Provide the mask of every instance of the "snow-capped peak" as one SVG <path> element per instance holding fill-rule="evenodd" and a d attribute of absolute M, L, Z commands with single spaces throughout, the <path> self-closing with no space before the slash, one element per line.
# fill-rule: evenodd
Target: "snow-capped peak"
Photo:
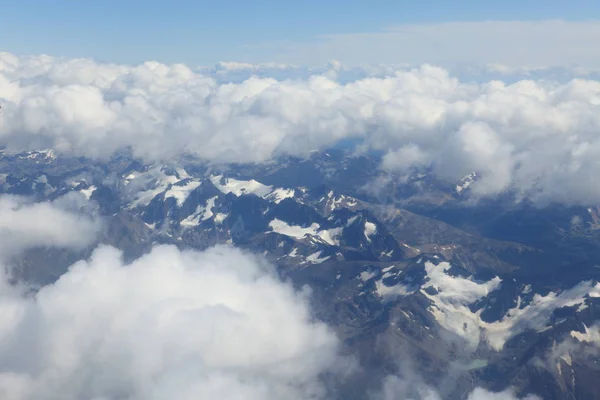
<path fill-rule="evenodd" d="M 456 193 L 461 194 L 464 190 L 468 189 L 470 185 L 474 182 L 477 177 L 477 172 L 473 172 L 465 176 L 460 180 L 459 184 L 456 185 Z"/>

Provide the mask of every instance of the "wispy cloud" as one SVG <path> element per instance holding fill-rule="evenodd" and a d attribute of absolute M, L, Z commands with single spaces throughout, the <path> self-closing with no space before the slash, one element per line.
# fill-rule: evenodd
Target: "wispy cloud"
<path fill-rule="evenodd" d="M 511 66 L 573 66 L 600 67 L 600 57 L 595 50 L 600 46 L 600 21 L 571 21 L 550 20 L 546 21 L 489 21 L 410 24 L 392 27 L 384 31 L 340 34 L 321 36 L 308 43 L 271 44 L 269 48 L 274 60 L 284 60 L 300 64 L 323 63 L 334 59 L 353 65 L 380 63 L 388 64 L 407 63 L 431 63 L 444 66 L 500 64 Z"/>

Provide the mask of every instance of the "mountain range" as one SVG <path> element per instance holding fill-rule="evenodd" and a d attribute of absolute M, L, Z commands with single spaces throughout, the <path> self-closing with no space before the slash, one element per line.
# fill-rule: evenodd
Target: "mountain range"
<path fill-rule="evenodd" d="M 381 155 L 336 148 L 312 153 L 308 158 L 281 157 L 269 163 L 214 165 L 187 156 L 170 163 L 145 164 L 124 151 L 105 161 L 56 155 L 52 150 L 0 154 L 0 192 L 49 202 L 71 195 L 80 212 L 98 217 L 104 224 L 97 242 L 83 250 L 33 247 L 13 262 L 15 276 L 39 287 L 54 282 L 75 261 L 89 256 L 98 243 L 109 244 L 121 249 L 126 259 L 132 260 L 148 252 L 156 244 L 171 244 L 183 249 L 206 249 L 217 244 L 239 247 L 266 257 L 280 276 L 298 288 L 308 285 L 316 318 L 328 324 L 343 342 L 343 352 L 356 358 L 361 367 L 352 379 L 339 384 L 339 399 L 365 398 L 385 376 L 407 369 L 449 399 L 461 399 L 476 386 L 499 392 L 512 386 L 520 397 L 532 393 L 544 399 L 598 399 L 600 366 L 600 207 L 535 204 L 510 192 L 494 198 L 481 198 L 471 190 L 479 175 L 474 171 L 457 182 L 443 181 L 425 168 L 400 176 L 380 171 Z"/>

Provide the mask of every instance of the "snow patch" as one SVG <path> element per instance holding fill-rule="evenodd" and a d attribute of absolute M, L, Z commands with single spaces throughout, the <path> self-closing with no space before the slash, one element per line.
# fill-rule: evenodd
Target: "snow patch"
<path fill-rule="evenodd" d="M 181 180 L 178 176 L 167 174 L 164 167 L 159 166 L 155 166 L 142 173 L 138 173 L 133 180 L 128 180 L 125 190 L 132 200 L 128 208 L 131 209 L 142 206 L 147 206 L 154 197 L 168 189 L 168 188 Z"/>
<path fill-rule="evenodd" d="M 217 213 L 215 217 L 214 218 L 214 223 L 219 225 L 223 223 L 224 221 L 228 216 L 228 214 L 221 213 Z"/>
<path fill-rule="evenodd" d="M 31 151 L 24 153 L 27 155 L 23 156 L 20 156 L 20 158 L 33 159 L 42 159 L 51 160 L 49 161 L 56 159 L 56 154 L 54 150 L 50 149 L 45 149 L 43 150 Z"/>
<path fill-rule="evenodd" d="M 343 195 L 338 196 L 334 196 L 334 192 L 330 191 L 327 195 L 327 199 L 326 208 L 330 214 L 333 211 L 342 207 L 352 207 L 358 205 L 357 201 L 353 198 Z M 321 201 L 326 199 L 322 198 Z"/>
<path fill-rule="evenodd" d="M 354 216 L 352 217 L 347 221 L 346 226 L 347 227 L 351 226 L 358 218 L 358 216 Z"/>
<path fill-rule="evenodd" d="M 339 245 L 337 239 L 343 228 L 336 228 L 328 230 L 320 230 L 320 226 L 317 222 L 308 227 L 292 226 L 278 219 L 274 219 L 269 224 L 269 225 L 273 231 L 280 234 L 298 239 L 304 239 L 307 235 L 318 237 L 323 241 L 330 245 Z"/>
<path fill-rule="evenodd" d="M 402 284 L 398 284 L 393 286 L 386 286 L 383 282 L 383 278 L 375 282 L 376 286 L 376 292 L 385 302 L 390 301 L 398 297 L 402 297 L 407 296 L 415 292 L 414 290 L 407 286 Z"/>
<path fill-rule="evenodd" d="M 272 193 L 272 187 L 263 184 L 253 179 L 248 181 L 238 180 L 231 178 L 224 178 L 220 175 L 210 177 L 211 182 L 222 192 L 226 194 L 232 193 L 238 196 L 249 194 L 254 194 L 260 197 L 264 197 Z"/>
<path fill-rule="evenodd" d="M 484 297 L 497 288 L 501 280 L 497 277 L 485 283 L 478 283 L 466 278 L 449 276 L 446 272 L 451 266 L 448 262 L 443 262 L 437 265 L 426 261 L 425 268 L 429 280 L 422 289 L 433 288 L 438 292 L 434 295 L 428 294 L 425 290 L 421 290 L 423 294 L 434 302 L 429 310 L 440 325 L 447 330 L 453 332 L 466 339 L 473 351 L 480 342 L 482 323 L 478 313 L 471 312 L 468 305 Z"/>
<path fill-rule="evenodd" d="M 96 191 L 97 187 L 92 185 L 93 186 L 89 186 L 87 189 L 83 189 L 79 191 L 87 198 L 85 199 L 89 200 L 90 199 L 92 194 Z"/>
<path fill-rule="evenodd" d="M 204 206 L 200 205 L 197 207 L 193 214 L 192 214 L 180 222 L 180 226 L 191 227 L 199 225 L 201 221 L 205 221 L 211 218 L 214 214 L 212 210 L 214 208 L 217 195 L 207 200 Z"/>
<path fill-rule="evenodd" d="M 590 282 L 582 282 L 574 287 L 563 291 L 559 294 L 552 292 L 545 296 L 535 294 L 530 304 L 523 306 L 519 297 L 516 306 L 505 314 L 501 320 L 489 323 L 482 320 L 480 316 L 484 309 L 472 312 L 468 306 L 487 295 L 498 287 L 501 281 L 498 277 L 486 282 L 480 283 L 474 282 L 470 278 L 454 277 L 448 275 L 444 272 L 450 268 L 450 264 L 446 262 L 441 263 L 437 266 L 427 261 L 425 267 L 429 280 L 423 289 L 431 287 L 437 290 L 436 294 L 428 294 L 425 290 L 420 291 L 434 303 L 429 310 L 442 327 L 461 336 L 466 339 L 471 349 L 476 349 L 481 340 L 485 340 L 492 349 L 500 351 L 509 339 L 525 330 L 532 329 L 539 331 L 545 330 L 554 310 L 564 307 L 570 307 L 583 304 L 587 296 L 600 296 L 600 285 L 594 285 Z"/>
<path fill-rule="evenodd" d="M 363 271 L 360 275 L 360 279 L 364 282 L 365 282 L 377 276 L 378 275 L 374 272 Z"/>
<path fill-rule="evenodd" d="M 232 178 L 223 178 L 221 174 L 210 178 L 211 182 L 222 192 L 226 194 L 232 193 L 239 197 L 240 196 L 249 194 L 253 194 L 266 200 L 271 201 L 277 204 L 287 198 L 293 198 L 295 195 L 295 189 L 279 188 L 272 189 L 273 186 L 265 185 L 253 179 L 248 181 L 244 180 L 239 180 Z"/>
<path fill-rule="evenodd" d="M 175 198 L 177 202 L 178 207 L 182 206 L 185 201 L 191 192 L 200 186 L 201 182 L 194 181 L 190 181 L 187 183 L 182 185 L 178 183 L 171 185 L 170 189 L 165 193 L 165 198 Z"/>
<path fill-rule="evenodd" d="M 468 188 L 474 181 L 477 176 L 477 174 L 473 172 L 463 177 L 458 185 L 456 185 L 456 192 L 459 194 Z"/>
<path fill-rule="evenodd" d="M 322 252 L 316 252 L 306 257 L 306 262 L 313 264 L 319 264 L 325 261 L 331 257 L 329 256 L 327 256 L 323 258 L 320 258 L 320 256 Z"/>
<path fill-rule="evenodd" d="M 331 228 L 333 229 L 326 230 L 322 230 L 318 232 L 317 233 L 317 237 L 318 236 L 326 242 L 331 245 L 339 246 L 339 242 L 337 238 L 342 234 L 343 228 Z"/>
<path fill-rule="evenodd" d="M 281 202 L 283 200 L 287 198 L 293 198 L 295 195 L 295 190 L 291 189 L 277 188 L 272 191 L 272 192 L 265 196 L 265 199 L 272 201 L 277 204 Z"/>
<path fill-rule="evenodd" d="M 597 324 L 589 328 L 584 324 L 584 332 L 572 331 L 570 333 L 571 336 L 580 342 L 583 342 L 593 344 L 600 346 L 600 324 Z"/>

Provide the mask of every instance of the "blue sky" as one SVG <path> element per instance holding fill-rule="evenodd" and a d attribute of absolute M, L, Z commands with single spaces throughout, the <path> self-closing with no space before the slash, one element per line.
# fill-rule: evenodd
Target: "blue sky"
<path fill-rule="evenodd" d="M 452 21 L 523 21 L 559 19 L 573 21 L 600 19 L 600 2 L 591 0 L 568 1 L 564 0 L 509 0 L 505 1 L 459 0 L 402 1 L 382 0 L 305 0 L 301 1 L 273 0 L 164 1 L 114 0 L 93 1 L 71 0 L 39 1 L 28 0 L 8 1 L 0 0 L 0 50 L 18 54 L 47 54 L 70 57 L 90 57 L 105 61 L 123 63 L 137 63 L 147 60 L 155 60 L 168 63 L 183 62 L 193 65 L 211 65 L 219 61 L 239 61 L 260 62 L 273 60 L 285 63 L 287 57 L 272 49 L 310 43 L 325 35 L 379 32 L 388 28 L 410 24 L 433 24 Z M 289 61 L 297 63 L 305 56 L 310 57 L 310 49 L 306 54 L 297 52 Z"/>

